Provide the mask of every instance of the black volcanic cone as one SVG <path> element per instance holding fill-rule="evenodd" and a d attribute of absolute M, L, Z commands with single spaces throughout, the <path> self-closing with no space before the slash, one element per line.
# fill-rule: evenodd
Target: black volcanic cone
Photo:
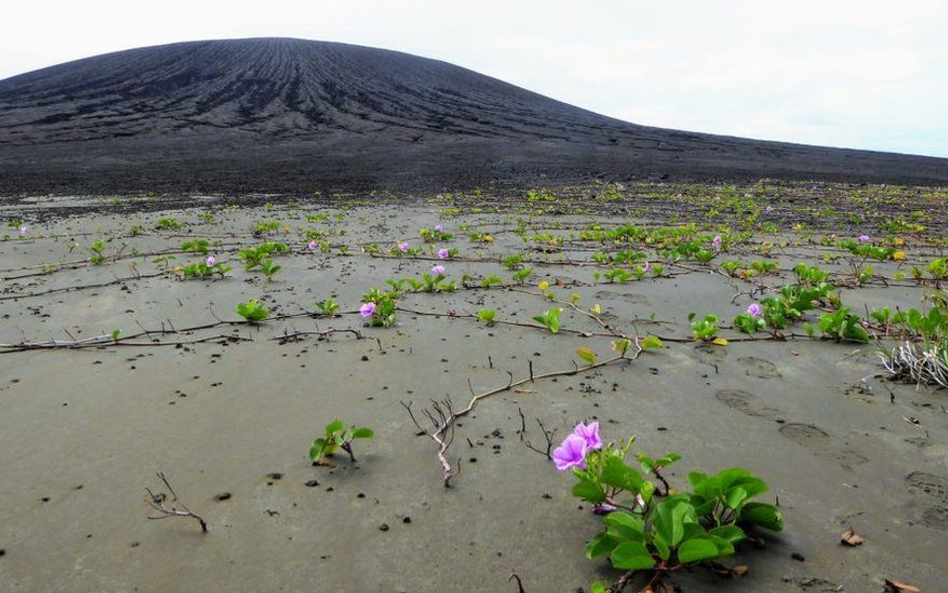
<path fill-rule="evenodd" d="M 252 39 L 185 43 L 123 51 L 55 66 L 0 81 L 0 192 L 229 191 L 297 191 L 384 188 L 419 191 L 502 182 L 525 184 L 583 181 L 593 178 L 624 179 L 661 175 L 688 179 L 778 177 L 933 183 L 948 182 L 948 160 L 737 139 L 638 126 L 588 112 L 450 64 L 390 51 L 333 43 L 286 39 Z"/>

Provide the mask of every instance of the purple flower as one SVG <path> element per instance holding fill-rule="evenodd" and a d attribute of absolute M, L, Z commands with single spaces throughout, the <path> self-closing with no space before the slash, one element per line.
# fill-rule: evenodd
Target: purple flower
<path fill-rule="evenodd" d="M 23 236 L 27 234 L 29 230 L 28 226 L 24 224 L 19 227 L 18 230 L 20 236 Z"/>
<path fill-rule="evenodd" d="M 868 235 L 864 234 L 858 237 L 858 241 L 861 243 L 866 243 L 870 242 L 870 238 Z"/>
<path fill-rule="evenodd" d="M 318 245 L 316 241 L 315 240 L 311 240 L 308 244 L 308 246 L 307 246 L 309 250 L 314 252 L 318 249 Z"/>
<path fill-rule="evenodd" d="M 435 231 L 442 232 L 444 231 L 444 226 L 441 224 L 437 224 L 434 228 Z"/>
<path fill-rule="evenodd" d="M 216 258 L 212 255 L 207 257 L 206 262 L 207 267 L 214 267 L 216 264 Z"/>
<path fill-rule="evenodd" d="M 643 271 L 646 272 L 646 273 L 651 271 L 652 269 L 651 265 L 650 263 L 646 261 L 643 267 Z"/>
<path fill-rule="evenodd" d="M 587 425 L 583 423 L 577 424 L 574 430 L 573 435 L 583 438 L 588 449 L 593 450 L 597 450 L 602 448 L 602 441 L 599 432 L 599 424 L 597 420 Z"/>
<path fill-rule="evenodd" d="M 404 253 L 406 253 L 409 249 L 409 244 L 406 242 L 398 244 L 398 248 Z"/>
<path fill-rule="evenodd" d="M 438 257 L 439 259 L 444 260 L 448 259 L 449 255 L 449 251 L 445 248 L 441 248 L 438 252 Z"/>
<path fill-rule="evenodd" d="M 432 267 L 431 271 L 436 275 L 441 275 L 445 274 L 445 267 L 439 264 L 437 264 Z"/>
<path fill-rule="evenodd" d="M 599 515 L 603 515 L 608 514 L 617 510 L 616 506 L 606 503 L 597 503 L 593 509 L 593 513 Z"/>
<path fill-rule="evenodd" d="M 761 314 L 761 306 L 757 303 L 753 303 L 748 306 L 747 313 L 753 317 L 759 317 Z"/>
<path fill-rule="evenodd" d="M 715 247 L 720 247 L 722 243 L 722 239 L 720 235 L 716 235 L 713 239 L 712 242 Z"/>
<path fill-rule="evenodd" d="M 560 447 L 555 449 L 552 456 L 557 469 L 561 471 L 565 471 L 573 467 L 577 467 L 581 469 L 585 469 L 585 457 L 587 450 L 586 439 L 575 434 L 570 434 L 565 438 Z"/>
<path fill-rule="evenodd" d="M 375 312 L 376 308 L 376 304 L 372 302 L 366 302 L 361 305 L 359 312 L 361 317 L 366 318 L 371 317 Z"/>

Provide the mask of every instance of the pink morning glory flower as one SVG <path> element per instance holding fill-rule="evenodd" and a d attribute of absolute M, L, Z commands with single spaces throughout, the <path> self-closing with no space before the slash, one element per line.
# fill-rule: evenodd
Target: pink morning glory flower
<path fill-rule="evenodd" d="M 652 268 L 649 262 L 646 261 L 643 267 L 643 271 L 646 272 L 650 272 Z"/>
<path fill-rule="evenodd" d="M 398 247 L 403 253 L 407 252 L 409 249 L 409 245 L 406 241 L 405 243 L 399 243 Z"/>
<path fill-rule="evenodd" d="M 616 506 L 606 503 L 597 503 L 593 509 L 593 513 L 599 515 L 603 515 L 608 514 L 617 510 Z"/>
<path fill-rule="evenodd" d="M 759 317 L 761 313 L 761 306 L 757 303 L 753 303 L 748 306 L 747 313 L 754 317 Z"/>
<path fill-rule="evenodd" d="M 718 235 L 713 238 L 712 242 L 715 247 L 720 247 L 722 243 L 722 239 L 720 235 Z"/>
<path fill-rule="evenodd" d="M 214 267 L 216 263 L 216 258 L 213 256 L 208 256 L 206 260 L 206 263 L 207 267 Z"/>
<path fill-rule="evenodd" d="M 449 251 L 445 248 L 441 248 L 438 252 L 438 258 L 442 260 L 448 259 L 449 255 Z"/>
<path fill-rule="evenodd" d="M 441 224 L 437 224 L 436 226 L 435 224 L 434 230 L 440 232 L 444 231 L 444 226 Z"/>
<path fill-rule="evenodd" d="M 441 265 L 437 264 L 432 267 L 431 271 L 436 275 L 443 275 L 445 272 L 445 267 Z"/>
<path fill-rule="evenodd" d="M 308 244 L 307 248 L 311 251 L 316 251 L 318 247 L 318 245 L 316 241 L 315 240 L 311 240 Z"/>
<path fill-rule="evenodd" d="M 599 424 L 597 420 L 587 425 L 583 423 L 576 424 L 573 434 L 584 439 L 585 442 L 588 449 L 593 450 L 597 450 L 602 448 L 602 441 L 599 432 Z"/>
<path fill-rule="evenodd" d="M 858 237 L 858 241 L 861 243 L 867 243 L 870 241 L 870 237 L 868 235 L 864 234 Z"/>
<path fill-rule="evenodd" d="M 557 469 L 561 471 L 566 471 L 573 467 L 585 469 L 585 457 L 587 450 L 586 439 L 575 434 L 570 434 L 565 438 L 560 447 L 555 449 L 552 456 Z"/>
<path fill-rule="evenodd" d="M 27 225 L 23 225 L 18 228 L 19 235 L 23 236 L 27 234 L 29 230 L 29 228 Z"/>
<path fill-rule="evenodd" d="M 359 311 L 361 317 L 366 318 L 371 317 L 375 312 L 376 308 L 376 304 L 372 302 L 368 302 L 362 304 Z"/>

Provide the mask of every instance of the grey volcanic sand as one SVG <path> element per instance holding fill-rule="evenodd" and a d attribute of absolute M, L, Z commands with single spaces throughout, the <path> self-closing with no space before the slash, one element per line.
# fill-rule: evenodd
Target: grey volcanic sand
<path fill-rule="evenodd" d="M 534 417 L 557 429 L 557 441 L 581 418 L 599 418 L 606 440 L 637 434 L 636 450 L 657 454 L 678 450 L 684 456 L 669 470 L 669 479 L 682 487 L 688 471 L 743 466 L 763 476 L 778 497 L 787 528 L 780 534 L 764 534 L 764 549 L 745 544 L 734 561 L 751 567 L 746 579 L 725 581 L 702 568 L 675 576 L 686 591 L 879 591 L 886 576 L 938 591 L 948 581 L 948 414 L 944 394 L 876 379 L 881 369 L 872 346 L 837 345 L 826 341 L 733 342 L 727 347 L 668 342 L 628 364 L 529 385 L 529 393 L 505 393 L 487 399 L 460 425 L 449 457 L 462 459 L 462 473 L 444 490 L 432 442 L 418 436 L 399 400 L 416 402 L 451 396 L 456 403 L 467 403 L 469 379 L 477 392 L 507 383 L 507 369 L 518 379 L 532 359 L 536 373 L 572 367 L 573 351 L 578 345 L 609 353 L 609 338 L 556 334 L 515 326 L 487 327 L 471 319 L 400 314 L 391 329 L 361 328 L 360 318 L 352 313 L 333 320 L 308 317 L 164 337 L 168 341 L 232 331 L 255 341 L 172 346 L 19 352 L 0 355 L 0 591 L 140 590 L 514 591 L 511 570 L 521 575 L 526 591 L 576 591 L 598 578 L 614 580 L 619 574 L 583 557 L 583 543 L 599 530 L 600 520 L 569 494 L 574 479 L 522 445 L 518 409 L 529 419 L 525 439 L 542 443 Z M 358 306 L 361 294 L 387 278 L 418 276 L 434 263 L 428 260 L 375 258 L 358 252 L 359 244 L 378 242 L 386 249 L 405 238 L 418 246 L 417 229 L 442 222 L 455 234 L 461 261 L 446 262 L 450 278 L 491 273 L 510 278 L 499 264 L 463 260 L 499 257 L 523 249 L 512 216 L 485 214 L 440 218 L 437 205 L 386 205 L 372 208 L 318 210 L 345 214 L 343 221 L 308 223 L 301 215 L 314 209 L 213 209 L 216 225 L 200 221 L 201 208 L 152 213 L 66 215 L 32 226 L 29 239 L 1 242 L 0 342 L 78 338 L 167 324 L 177 328 L 234 318 L 233 304 L 260 297 L 277 314 L 313 310 L 313 302 L 332 296 L 350 313 Z M 672 277 L 617 284 L 590 285 L 593 269 L 555 264 L 558 255 L 530 251 L 536 273 L 527 292 L 471 289 L 451 294 L 408 294 L 401 306 L 441 313 L 473 313 L 484 306 L 498 310 L 498 318 L 525 321 L 551 306 L 536 292 L 536 282 L 575 279 L 587 285 L 554 289 L 562 299 L 575 291 L 585 308 L 595 304 L 622 330 L 688 337 L 687 313 L 715 311 L 727 320 L 747 306 L 731 298 L 750 285 L 721 276 L 669 266 Z M 157 272 L 153 255 L 10 281 L 22 266 L 85 260 L 84 247 L 98 237 L 108 238 L 106 254 L 175 250 L 188 237 L 220 238 L 227 247 L 212 251 L 237 265 L 230 278 L 217 281 L 178 281 L 166 276 L 30 297 L 33 294 Z M 297 252 L 277 259 L 284 269 L 270 282 L 237 264 L 233 247 L 260 242 L 249 235 L 255 222 L 280 219 L 294 231 L 275 234 Z M 372 427 L 375 440 L 356 443 L 357 465 L 338 457 L 335 469 L 311 467 L 307 448 L 322 427 L 334 417 Z M 190 519 L 148 520 L 143 488 L 157 486 L 154 472 L 165 471 L 181 498 L 210 525 L 205 536 Z M 864 305 L 915 306 L 923 291 L 905 286 L 843 291 L 855 311 Z M 346 231 L 331 241 L 351 246 L 354 254 L 305 254 L 296 231 L 304 227 Z M 368 340 L 345 335 L 281 344 L 275 338 L 287 329 L 359 328 Z M 540 217 L 531 222 L 541 229 L 546 222 L 585 228 L 592 221 L 609 224 L 628 220 L 604 214 Z M 151 229 L 160 216 L 174 216 L 189 226 L 179 232 L 126 233 L 134 223 Z M 788 247 L 776 252 L 783 268 L 826 251 L 815 247 Z M 473 243 L 457 228 L 480 223 L 497 239 L 493 244 Z M 563 312 L 564 327 L 592 331 L 600 329 L 589 318 Z M 839 534 L 851 525 L 867 542 L 858 549 L 839 546 Z M 49 204 L 6 208 L 5 216 L 34 215 Z M 589 253 L 567 249 L 566 257 L 588 261 Z M 894 264 L 877 264 L 877 272 L 893 275 Z M 178 253 L 178 263 L 200 258 Z"/>
<path fill-rule="evenodd" d="M 530 186 L 536 183 L 663 178 L 703 180 L 776 178 L 925 183 L 948 183 L 948 159 L 767 142 L 662 129 L 627 123 L 583 110 L 448 63 L 391 51 L 336 43 L 267 38 L 189 42 L 117 52 L 53 66 L 0 81 L 0 193 L 125 193 L 150 191 L 299 192 L 385 189 L 418 192 L 455 188 Z"/>

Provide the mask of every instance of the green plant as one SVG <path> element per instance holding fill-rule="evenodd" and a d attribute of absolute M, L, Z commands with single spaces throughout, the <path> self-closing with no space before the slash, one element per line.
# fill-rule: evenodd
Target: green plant
<path fill-rule="evenodd" d="M 516 272 L 512 275 L 512 279 L 522 285 L 533 273 L 533 269 L 526 268 Z"/>
<path fill-rule="evenodd" d="M 332 317 L 336 312 L 339 308 L 339 304 L 331 298 L 329 298 L 323 301 L 317 301 L 315 304 L 318 309 L 325 315 Z"/>
<path fill-rule="evenodd" d="M 269 281 L 273 279 L 271 278 L 283 268 L 280 265 L 276 264 L 270 259 L 264 259 L 260 264 L 260 268 Z"/>
<path fill-rule="evenodd" d="M 178 230 L 182 228 L 183 224 L 175 218 L 171 217 L 161 217 L 156 223 L 156 228 L 162 230 Z"/>
<path fill-rule="evenodd" d="M 552 308 L 540 315 L 534 316 L 533 319 L 545 327 L 553 334 L 557 334 L 561 326 L 560 324 L 559 317 L 564 310 L 561 308 Z"/>
<path fill-rule="evenodd" d="M 181 248 L 181 252 L 189 252 L 193 254 L 200 254 L 207 255 L 209 251 L 210 242 L 204 239 L 195 239 L 182 243 Z"/>
<path fill-rule="evenodd" d="M 719 318 L 716 314 L 710 313 L 706 315 L 701 319 L 695 322 L 696 314 L 691 312 L 688 317 L 693 333 L 694 339 L 709 342 L 714 341 L 719 330 L 718 323 Z"/>
<path fill-rule="evenodd" d="M 353 427 L 347 428 L 341 420 L 335 419 L 324 428 L 324 436 L 317 438 L 312 443 L 309 454 L 312 461 L 318 465 L 328 465 L 323 457 L 331 457 L 340 449 L 345 451 L 353 462 L 356 461 L 352 448 L 352 442 L 357 439 L 371 439 L 375 433 L 369 428 L 364 427 L 360 428 Z"/>
<path fill-rule="evenodd" d="M 88 249 L 91 253 L 89 260 L 90 263 L 94 265 L 101 265 L 105 263 L 107 259 L 104 253 L 105 245 L 102 240 L 97 240 L 90 245 Z"/>
<path fill-rule="evenodd" d="M 257 300 L 251 300 L 246 303 L 238 303 L 235 308 L 236 313 L 245 319 L 249 324 L 254 324 L 269 318 L 269 311 Z"/>
<path fill-rule="evenodd" d="M 821 315 L 819 321 L 819 328 L 824 335 L 838 341 L 852 341 L 865 343 L 869 341 L 869 336 L 866 330 L 861 324 L 861 320 L 859 316 L 851 313 L 849 307 L 841 307 L 837 311 Z"/>
<path fill-rule="evenodd" d="M 672 490 L 662 471 L 681 457 L 673 452 L 657 458 L 637 454 L 638 468 L 626 463 L 634 438 L 621 445 L 613 443 L 603 446 L 597 423 L 580 424 L 553 454 L 558 469 L 571 471 L 578 481 L 571 490 L 574 496 L 594 505 L 606 528 L 587 542 L 584 552 L 590 560 L 607 555 L 612 567 L 626 572 L 620 582 L 626 583 L 636 571 L 651 571 L 652 577 L 649 587 L 657 586 L 672 573 L 688 565 L 734 554 L 734 545 L 747 538 L 745 528 L 756 527 L 777 531 L 784 529 L 782 516 L 777 506 L 752 500 L 767 491 L 766 483 L 745 469 L 737 468 L 723 470 L 713 475 L 696 472 L 688 473 L 688 482 L 693 492 Z M 592 591 L 618 591 L 623 588 L 599 582 L 593 585 Z M 652 590 L 671 590 L 663 586 Z"/>
<path fill-rule="evenodd" d="M 524 260 L 524 254 L 512 254 L 504 258 L 501 263 L 506 269 L 512 271 L 516 270 L 520 267 Z"/>
<path fill-rule="evenodd" d="M 496 312 L 491 309 L 482 309 L 477 312 L 477 317 L 480 321 L 485 323 L 489 325 L 493 325 L 496 316 Z"/>
<path fill-rule="evenodd" d="M 482 288 L 488 288 L 493 285 L 502 285 L 504 280 L 500 277 L 495 275 L 491 275 L 482 279 L 480 284 Z"/>
<path fill-rule="evenodd" d="M 231 266 L 220 263 L 216 263 L 209 267 L 206 262 L 196 262 L 188 265 L 180 269 L 182 276 L 186 278 L 205 278 L 217 274 L 223 278 L 226 274 L 232 270 Z"/>

